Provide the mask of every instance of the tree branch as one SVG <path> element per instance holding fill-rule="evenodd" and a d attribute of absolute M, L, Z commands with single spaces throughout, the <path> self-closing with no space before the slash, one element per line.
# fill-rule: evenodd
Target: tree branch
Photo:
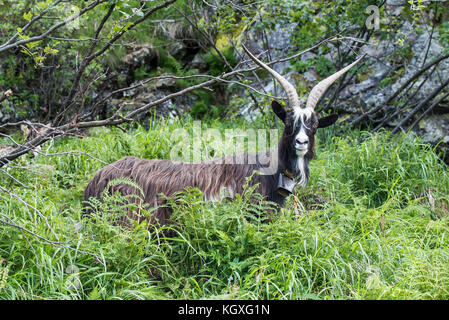
<path fill-rule="evenodd" d="M 79 15 L 74 15 L 56 24 L 46 31 L 40 35 L 17 41 L 13 43 L 7 44 L 0 46 L 0 53 L 25 44 L 42 40 L 48 37 L 52 33 L 56 30 L 62 27 L 80 17 L 80 16 L 93 9 L 100 4 L 105 2 L 108 0 L 97 0 L 80 10 Z"/>

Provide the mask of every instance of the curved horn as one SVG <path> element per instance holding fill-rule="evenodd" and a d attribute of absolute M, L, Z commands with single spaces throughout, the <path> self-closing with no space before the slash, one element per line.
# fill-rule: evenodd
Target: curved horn
<path fill-rule="evenodd" d="M 294 86 L 288 82 L 285 78 L 258 59 L 242 44 L 243 49 L 254 62 L 258 65 L 266 70 L 280 83 L 287 95 L 288 103 L 291 108 L 296 108 L 300 107 L 299 99 L 298 95 Z"/>
<path fill-rule="evenodd" d="M 332 75 L 325 79 L 321 81 L 314 87 L 310 93 L 306 104 L 306 108 L 310 108 L 314 109 L 316 105 L 321 97 L 332 84 L 344 74 L 357 64 L 364 58 L 366 54 L 364 55 L 349 65 Z"/>

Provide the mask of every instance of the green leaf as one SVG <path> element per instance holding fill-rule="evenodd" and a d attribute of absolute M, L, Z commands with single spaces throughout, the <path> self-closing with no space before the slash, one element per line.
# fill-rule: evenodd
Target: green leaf
<path fill-rule="evenodd" d="M 40 41 L 33 41 L 35 42 L 30 42 L 25 45 L 30 49 L 32 49 L 38 45 Z"/>
<path fill-rule="evenodd" d="M 43 56 L 39 56 L 35 58 L 35 59 L 36 64 L 38 64 L 44 60 L 45 60 L 45 57 Z"/>
<path fill-rule="evenodd" d="M 87 299 L 88 300 L 99 300 L 101 299 L 101 295 L 98 291 L 97 287 L 95 287 L 90 293 Z"/>
<path fill-rule="evenodd" d="M 25 14 L 24 12 L 23 17 L 26 21 L 31 21 L 31 20 L 33 16 L 34 15 L 30 12 L 26 13 Z"/>

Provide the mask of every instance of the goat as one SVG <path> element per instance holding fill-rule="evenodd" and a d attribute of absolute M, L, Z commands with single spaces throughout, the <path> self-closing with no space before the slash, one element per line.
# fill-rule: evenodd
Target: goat
<path fill-rule="evenodd" d="M 334 114 L 320 119 L 314 109 L 320 98 L 333 83 L 351 68 L 361 61 L 362 57 L 339 71 L 318 83 L 312 90 L 304 108 L 293 85 L 278 73 L 259 60 L 243 46 L 249 57 L 258 65 L 266 70 L 279 82 L 286 93 L 289 110 L 276 101 L 272 101 L 272 109 L 276 115 L 284 124 L 284 129 L 276 150 L 252 155 L 244 154 L 236 156 L 229 156 L 202 162 L 175 162 L 168 160 L 141 159 L 130 156 L 125 157 L 99 170 L 84 190 L 85 214 L 90 213 L 89 199 L 93 197 L 101 200 L 102 193 L 107 189 L 111 194 L 117 192 L 123 195 L 137 194 L 137 189 L 131 185 L 126 183 L 108 184 L 111 180 L 122 178 L 130 179 L 141 188 L 144 197 L 143 201 L 151 207 L 158 207 L 151 216 L 150 223 L 164 225 L 168 223 L 171 213 L 171 209 L 160 205 L 164 203 L 164 198 L 160 194 L 170 197 L 177 191 L 181 191 L 188 187 L 196 187 L 202 191 L 205 199 L 213 200 L 220 199 L 224 189 L 231 198 L 242 191 L 247 177 L 252 177 L 250 185 L 258 184 L 256 191 L 262 195 L 266 200 L 276 203 L 280 208 L 288 195 L 293 192 L 295 185 L 305 186 L 308 182 L 309 176 L 308 163 L 314 156 L 314 136 L 318 128 L 323 128 L 334 124 L 339 116 Z M 274 165 L 275 170 L 266 174 L 254 174 Z M 128 212 L 127 217 L 133 219 L 141 219 L 136 213 Z M 269 160 L 267 164 L 260 161 L 262 157 Z M 250 157 L 254 161 L 249 162 Z M 120 223 L 126 223 L 124 219 Z"/>

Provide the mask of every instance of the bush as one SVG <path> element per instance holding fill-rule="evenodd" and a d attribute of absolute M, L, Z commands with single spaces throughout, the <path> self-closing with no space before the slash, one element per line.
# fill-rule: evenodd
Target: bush
<path fill-rule="evenodd" d="M 251 187 L 233 201 L 205 202 L 199 189 L 191 189 L 180 193 L 172 200 L 174 224 L 163 228 L 149 227 L 147 223 L 131 223 L 129 228 L 120 228 L 114 222 L 125 210 L 121 195 L 107 195 L 103 203 L 97 203 L 94 215 L 80 228 L 83 189 L 96 171 L 104 165 L 98 159 L 109 163 L 125 155 L 153 158 L 169 158 L 170 136 L 174 129 L 192 127 L 192 120 L 179 120 L 169 124 L 153 121 L 149 130 L 138 127 L 125 134 L 117 129 L 95 129 L 85 139 L 64 139 L 55 143 L 54 152 L 78 151 L 69 154 L 53 157 L 22 158 L 20 164 L 34 170 L 20 178 L 30 188 L 25 188 L 2 174 L 1 185 L 11 185 L 16 195 L 33 206 L 28 208 L 20 199 L 0 194 L 1 220 L 10 219 L 28 230 L 60 245 L 37 239 L 30 234 L 0 223 L 0 256 L 4 260 L 0 267 L 0 275 L 8 271 L 0 292 L 0 298 L 39 299 L 198 299 L 203 298 L 234 299 L 448 299 L 445 288 L 449 286 L 449 238 L 448 197 L 449 180 L 446 168 L 432 148 L 409 136 L 403 135 L 396 136 L 383 132 L 372 135 L 361 132 L 348 133 L 345 137 L 329 137 L 333 129 L 324 129 L 318 138 L 317 159 L 311 162 L 311 178 L 309 187 L 297 190 L 297 205 L 291 196 L 282 210 L 267 219 L 266 211 L 272 204 L 263 202 Z M 212 121 L 209 125 L 222 130 L 242 124 L 232 122 Z M 139 205 L 142 214 L 151 214 L 151 209 Z M 163 232 L 168 227 L 176 236 L 166 237 Z M 54 168 L 44 173 L 44 165 Z"/>

